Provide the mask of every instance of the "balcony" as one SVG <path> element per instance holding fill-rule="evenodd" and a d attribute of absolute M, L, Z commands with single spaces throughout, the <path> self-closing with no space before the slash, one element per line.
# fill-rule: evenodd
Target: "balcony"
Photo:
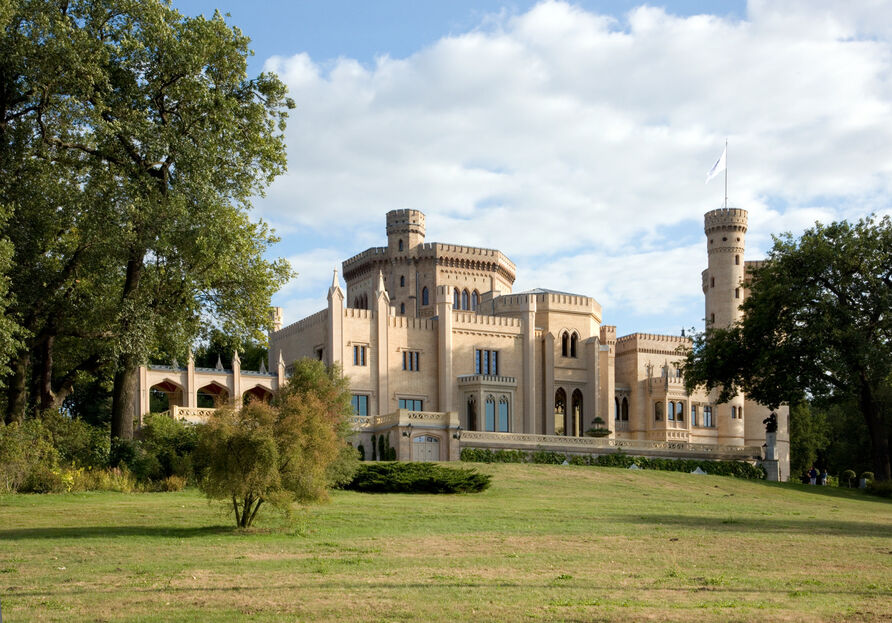
<path fill-rule="evenodd" d="M 471 375 L 461 375 L 457 377 L 457 382 L 459 386 L 479 386 L 483 385 L 490 386 L 513 387 L 517 386 L 516 378 L 508 376 L 489 375 L 481 374 L 475 374 Z"/>

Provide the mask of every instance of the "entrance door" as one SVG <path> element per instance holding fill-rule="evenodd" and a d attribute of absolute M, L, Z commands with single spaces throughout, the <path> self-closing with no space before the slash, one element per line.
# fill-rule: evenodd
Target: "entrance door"
<path fill-rule="evenodd" d="M 412 460 L 420 462 L 438 461 L 440 457 L 440 440 L 436 437 L 428 435 L 422 435 L 413 438 Z"/>

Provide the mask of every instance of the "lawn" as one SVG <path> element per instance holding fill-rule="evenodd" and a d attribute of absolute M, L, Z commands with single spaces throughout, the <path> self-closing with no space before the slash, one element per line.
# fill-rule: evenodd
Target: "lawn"
<path fill-rule="evenodd" d="M 291 521 L 266 509 L 253 532 L 239 532 L 217 504 L 208 504 L 195 489 L 179 493 L 26 495 L 0 497 L 0 599 L 4 621 L 629 621 L 892 621 L 892 503 L 853 491 L 663 472 L 548 465 L 479 465 L 478 469 L 494 475 L 492 488 L 482 494 L 453 496 L 334 493 L 328 504 L 298 510 Z"/>

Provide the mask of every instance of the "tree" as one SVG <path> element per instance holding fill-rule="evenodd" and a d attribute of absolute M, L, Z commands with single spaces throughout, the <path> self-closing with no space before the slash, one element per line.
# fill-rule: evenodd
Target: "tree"
<path fill-rule="evenodd" d="M 14 356 L 7 395 L 7 419 L 21 416 L 30 401 L 34 409 L 59 406 L 81 373 L 112 375 L 112 436 L 129 437 L 136 368 L 154 353 L 178 351 L 181 358 L 204 324 L 212 323 L 229 335 L 247 338 L 266 325 L 270 295 L 291 274 L 285 262 L 262 259 L 275 239 L 264 223 L 249 220 L 250 200 L 286 167 L 283 134 L 287 108 L 293 107 L 280 80 L 269 74 L 247 79 L 248 39 L 217 14 L 212 19 L 184 17 L 161 0 L 15 0 L 0 19 L 4 27 L 0 49 L 0 204 L 12 206 L 13 214 L 4 232 L 15 248 L 12 289 L 17 307 L 10 312 L 28 330 L 28 343 Z"/>
<path fill-rule="evenodd" d="M 263 503 L 287 510 L 293 502 L 307 502 L 325 499 L 329 486 L 350 481 L 358 463 L 355 450 L 346 443 L 344 438 L 349 433 L 350 397 L 348 385 L 337 367 L 326 369 L 322 363 L 314 360 L 301 360 L 295 364 L 294 374 L 271 406 L 254 400 L 239 410 L 226 408 L 216 411 L 199 431 L 196 463 L 205 466 L 199 487 L 209 498 L 225 500 L 232 505 L 238 528 L 250 527 Z"/>
<path fill-rule="evenodd" d="M 854 224 L 838 222 L 827 225 L 817 224 L 796 240 L 788 233 L 777 238 L 766 262 L 754 272 L 750 292 L 742 306 L 744 320 L 728 328 L 709 329 L 696 339 L 683 367 L 688 390 L 704 384 L 708 390 L 720 388 L 720 401 L 726 401 L 740 391 L 771 408 L 783 403 L 794 403 L 805 397 L 854 405 L 864 420 L 869 433 L 874 471 L 879 479 L 890 480 L 890 424 L 892 404 L 892 222 L 888 217 L 863 219 Z"/>

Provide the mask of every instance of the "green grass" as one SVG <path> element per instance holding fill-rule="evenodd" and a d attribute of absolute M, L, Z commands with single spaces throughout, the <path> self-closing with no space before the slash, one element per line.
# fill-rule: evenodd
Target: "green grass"
<path fill-rule="evenodd" d="M 484 493 L 460 496 L 333 493 L 330 504 L 299 510 L 292 522 L 269 511 L 258 519 L 257 529 L 247 533 L 230 528 L 232 520 L 198 493 L 25 495 L 0 497 L 0 600 L 5 621 L 567 621 L 892 621 L 892 503 L 853 491 L 662 472 L 547 465 L 480 465 L 479 470 L 493 475 L 493 486 Z"/>

